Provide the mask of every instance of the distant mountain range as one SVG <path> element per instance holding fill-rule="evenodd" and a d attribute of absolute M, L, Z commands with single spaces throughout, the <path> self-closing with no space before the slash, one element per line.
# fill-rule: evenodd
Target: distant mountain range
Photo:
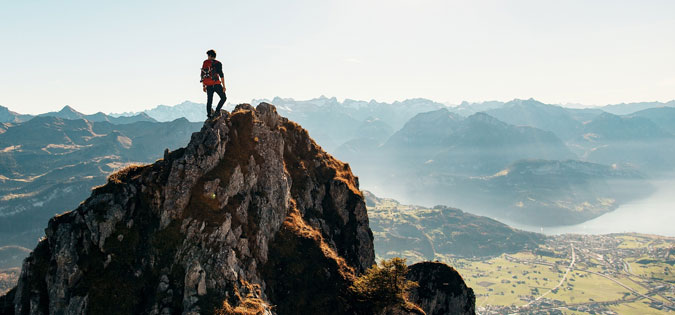
<path fill-rule="evenodd" d="M 381 148 L 381 152 L 394 160 L 395 166 L 404 166 L 417 170 L 426 169 L 432 172 L 442 172 L 451 174 L 477 176 L 495 174 L 513 161 L 526 158 L 545 159 L 571 159 L 576 157 L 555 134 L 527 126 L 516 126 L 505 123 L 485 113 L 477 113 L 465 118 L 456 117 L 443 121 L 439 117 L 449 117 L 450 113 L 445 108 L 435 111 L 418 115 L 390 138 Z"/>
<path fill-rule="evenodd" d="M 648 119 L 654 123 L 659 127 L 671 134 L 675 135 L 675 107 L 659 107 L 655 108 L 651 108 L 639 111 L 628 115 L 628 117 L 640 117 Z"/>
<path fill-rule="evenodd" d="M 498 119 L 518 125 L 499 114 L 500 109 L 517 106 L 523 103 L 534 103 L 561 108 L 569 112 L 578 120 L 587 120 L 604 112 L 620 115 L 628 115 L 647 109 L 665 107 L 675 108 L 675 100 L 664 102 L 642 102 L 613 104 L 602 106 L 585 106 L 578 104 L 574 108 L 557 105 L 544 104 L 533 99 L 524 100 L 516 99 L 507 102 L 497 101 L 473 102 L 463 102 L 458 105 L 448 105 L 422 98 L 416 98 L 392 103 L 346 99 L 341 103 L 334 97 L 330 98 L 323 96 L 307 100 L 296 100 L 292 98 L 254 99 L 250 103 L 267 102 L 279 104 L 278 111 L 285 114 L 295 111 L 293 119 L 299 121 L 304 120 L 299 118 L 307 113 L 319 111 L 326 113 L 348 110 L 350 115 L 361 121 L 367 117 L 379 118 L 391 125 L 394 129 L 398 129 L 410 118 L 418 113 L 430 111 L 444 107 L 453 112 L 465 117 L 470 116 L 478 112 L 487 112 Z M 185 118 L 193 122 L 203 121 L 205 117 L 205 104 L 188 101 L 175 105 L 159 105 L 151 109 L 138 112 L 131 112 L 103 114 L 110 117 L 124 117 L 135 116 L 143 113 L 158 121 L 170 121 L 180 118 Z M 6 107 L 0 106 L 0 122 L 17 122 L 26 121 L 35 116 L 13 112 Z M 65 106 L 61 111 L 48 113 L 56 117 L 71 119 L 60 115 L 68 115 L 68 111 L 75 111 L 69 106 Z M 93 121 L 99 121 L 94 118 L 102 114 L 84 115 L 78 113 L 73 116 L 88 116 Z M 233 104 L 226 104 L 226 108 L 233 108 Z M 518 119 L 527 119 L 526 116 Z"/>
<path fill-rule="evenodd" d="M 303 125 L 318 144 L 350 165 L 362 187 L 384 196 L 392 196 L 406 203 L 420 203 L 427 206 L 409 206 L 364 191 L 378 258 L 406 257 L 410 262 L 458 257 L 494 256 L 536 248 L 547 238 L 543 235 L 514 229 L 501 222 L 517 222 L 524 225 L 549 226 L 579 223 L 597 217 L 633 200 L 645 197 L 654 190 L 648 179 L 675 175 L 675 102 L 619 104 L 596 108 L 575 109 L 542 103 L 532 99 L 504 102 L 464 103 L 452 108 L 423 98 L 387 103 L 321 97 L 305 101 L 277 98 L 270 100 L 281 114 Z M 103 184 L 111 172 L 130 164 L 151 162 L 163 157 L 158 152 L 184 146 L 201 126 L 205 116 L 203 104 L 185 102 L 176 106 L 161 106 L 138 113 L 85 115 L 68 106 L 58 111 L 35 115 L 24 115 L 0 106 L 0 292 L 12 286 L 19 274 L 18 265 L 43 233 L 48 218 L 78 206 L 94 187 Z"/>
<path fill-rule="evenodd" d="M 0 196 L 0 245 L 19 245 L 32 248 L 41 234 L 47 219 L 56 214 L 75 207 L 90 191 L 91 187 L 105 183 L 106 177 L 113 171 L 131 163 L 149 163 L 161 157 L 157 152 L 162 152 L 165 148 L 174 149 L 182 146 L 189 140 L 192 133 L 200 128 L 202 124 L 188 122 L 185 118 L 165 123 L 142 121 L 125 124 L 114 124 L 107 121 L 94 122 L 82 119 L 74 120 L 41 115 L 23 123 L 8 124 L 0 134 Z"/>
<path fill-rule="evenodd" d="M 570 141 L 569 146 L 579 151 L 583 160 L 610 165 L 621 165 L 638 169 L 655 177 L 671 176 L 675 169 L 675 136 L 660 126 L 652 120 L 641 114 L 626 116 L 619 116 L 608 113 L 603 113 L 591 121 L 583 125 L 580 135 Z M 675 120 L 675 111 L 663 111 L 658 120 L 667 128 L 666 120 Z"/>
<path fill-rule="evenodd" d="M 29 115 L 25 115 L 14 112 L 5 107 L 1 106 L 0 107 L 0 123 L 17 123 L 21 122 L 26 121 L 32 118 L 34 116 Z"/>
<path fill-rule="evenodd" d="M 554 105 L 547 105 L 532 99 L 527 100 L 516 100 L 506 103 L 502 106 L 484 111 L 487 114 L 509 124 L 520 126 L 529 126 L 552 132 L 564 140 L 571 138 L 578 134 L 582 124 L 568 109 Z"/>
<path fill-rule="evenodd" d="M 364 159 L 375 161 L 378 167 L 385 167 L 393 170 L 402 169 L 413 171 L 419 175 L 440 172 L 457 175 L 480 176 L 491 175 L 501 170 L 513 161 L 528 158 L 551 159 L 571 159 L 576 157 L 555 134 L 532 127 L 510 125 L 484 113 L 477 113 L 465 118 L 444 108 L 437 110 L 419 114 L 411 119 L 379 147 L 375 146 L 365 147 L 360 150 L 355 146 L 347 148 L 341 147 L 335 153 L 338 157 L 354 163 L 356 170 L 360 168 L 359 162 Z M 372 169 L 371 165 L 363 168 Z M 367 173 L 367 170 L 359 170 Z"/>
<path fill-rule="evenodd" d="M 671 101 L 663 103 L 664 102 L 645 102 L 625 103 L 610 105 L 603 106 L 598 109 L 604 110 L 603 111 L 618 115 L 626 115 L 630 114 L 647 109 L 651 108 L 668 107 L 675 107 L 675 100 L 671 100 Z"/>
<path fill-rule="evenodd" d="M 327 151 L 332 152 L 339 146 L 351 141 L 363 142 L 365 138 L 368 142 L 375 140 L 378 144 L 384 141 L 395 131 L 399 129 L 411 118 L 420 113 L 445 108 L 443 104 L 424 99 L 410 99 L 399 102 L 388 103 L 373 101 L 359 101 L 347 99 L 340 103 L 336 98 L 323 97 L 305 101 L 298 101 L 288 98 L 275 98 L 271 100 L 254 100 L 253 103 L 264 101 L 277 105 L 279 113 L 297 122 L 310 131 L 314 139 Z"/>
<path fill-rule="evenodd" d="M 141 112 L 130 112 L 115 114 L 111 114 L 111 116 L 118 117 L 126 117 L 135 116 L 141 114 L 145 114 L 160 122 L 172 121 L 179 118 L 184 118 L 192 122 L 197 122 L 204 121 L 206 117 L 206 108 L 205 104 L 201 104 L 188 101 L 184 101 L 184 102 L 173 106 L 159 105 L 151 109 L 145 110 Z"/>
<path fill-rule="evenodd" d="M 598 113 L 602 112 L 606 112 L 618 115 L 626 115 L 650 108 L 667 107 L 675 107 L 675 99 L 667 102 L 640 102 L 628 103 L 612 104 L 601 106 L 585 106 L 582 104 L 577 104 L 573 107 L 554 105 L 550 106 L 562 107 L 572 112 L 583 112 L 590 113 L 594 112 Z M 469 116 L 477 112 L 492 110 L 511 106 L 513 102 L 534 101 L 533 99 L 525 100 L 516 99 L 508 102 L 494 101 L 490 101 L 473 103 L 464 101 L 459 105 L 448 105 L 450 110 L 464 116 Z"/>
<path fill-rule="evenodd" d="M 385 138 L 416 114 L 445 107 L 445 105 L 425 99 L 411 99 L 400 102 L 387 103 L 374 101 L 360 101 L 347 99 L 341 102 L 334 98 L 321 97 L 308 100 L 298 100 L 276 97 L 270 100 L 262 99 L 252 100 L 252 103 L 266 102 L 275 104 L 279 113 L 300 124 L 311 132 L 312 136 L 322 147 L 330 152 L 347 141 L 359 139 L 362 134 L 360 128 L 365 128 L 369 121 L 382 125 L 378 127 L 384 128 L 384 135 L 378 135 L 382 138 Z M 186 101 L 180 104 L 173 106 L 160 105 L 154 108 L 141 112 L 159 121 L 168 121 L 183 117 L 194 122 L 205 120 L 206 108 L 204 104 Z M 116 117 L 131 116 L 141 114 L 139 113 L 110 114 Z M 232 109 L 232 104 L 226 104 L 225 109 Z"/>
<path fill-rule="evenodd" d="M 303 125 L 320 146 L 352 165 L 364 188 L 408 202 L 454 205 L 471 212 L 507 220 L 528 222 L 537 225 L 554 225 L 580 222 L 605 213 L 628 201 L 648 194 L 652 187 L 645 181 L 651 177 L 668 176 L 675 171 L 675 103 L 639 103 L 612 105 L 597 108 L 575 109 L 541 103 L 533 99 L 504 102 L 464 103 L 453 108 L 427 99 L 413 99 L 391 103 L 373 101 L 339 100 L 322 96 L 311 100 L 297 100 L 279 97 L 270 100 L 281 114 Z M 4 196 L 0 201 L 0 233 L 5 244 L 32 246 L 45 218 L 72 207 L 72 203 L 83 198 L 90 187 L 101 183 L 112 170 L 128 163 L 153 161 L 163 149 L 181 147 L 199 127 L 204 118 L 205 105 L 187 101 L 175 106 L 161 106 L 139 113 L 85 115 L 68 106 L 58 111 L 33 116 L 20 114 L 0 106 L 0 189 Z M 610 114 L 603 109 L 630 111 L 628 115 Z"/>
<path fill-rule="evenodd" d="M 612 210 L 625 202 L 646 196 L 654 189 L 647 182 L 648 177 L 669 177 L 675 170 L 675 145 L 672 134 L 667 131 L 669 123 L 675 117 L 668 108 L 654 109 L 625 116 L 618 116 L 595 109 L 568 109 L 531 100 L 514 100 L 500 105 L 490 104 L 491 109 L 465 117 L 445 108 L 419 114 L 411 119 L 383 143 L 363 136 L 359 140 L 347 142 L 335 150 L 336 156 L 350 163 L 360 177 L 362 183 L 377 193 L 388 194 L 409 202 L 422 202 L 426 204 L 449 204 L 496 218 L 535 225 L 554 225 L 579 223 Z M 522 171 L 529 176 L 513 176 Z M 657 120 L 658 124 L 647 117 Z"/>
<path fill-rule="evenodd" d="M 675 172 L 674 146 L 675 128 L 675 107 L 671 107 L 675 102 L 661 103 L 638 103 L 611 105 L 599 108 L 575 109 L 545 104 L 532 99 L 528 100 L 515 100 L 484 111 L 489 115 L 510 124 L 520 126 L 529 126 L 552 132 L 559 138 L 564 141 L 566 146 L 582 160 L 610 165 L 621 164 L 625 167 L 632 167 L 657 177 Z M 611 109 L 624 109 L 630 115 L 618 115 L 601 110 L 606 108 Z M 632 111 L 650 106 L 661 106 L 633 112 Z"/>
<path fill-rule="evenodd" d="M 50 112 L 38 115 L 37 116 L 20 114 L 14 112 L 5 107 L 0 106 L 0 123 L 19 123 L 28 121 L 36 117 L 53 117 L 72 120 L 83 119 L 93 122 L 109 122 L 113 124 L 126 124 L 141 121 L 155 122 L 156 120 L 144 113 L 127 116 L 112 116 L 100 112 L 90 115 L 86 115 L 79 112 L 69 106 L 64 106 L 59 112 Z"/>
<path fill-rule="evenodd" d="M 578 139 L 585 133 L 584 125 L 597 118 L 604 113 L 627 116 L 646 109 L 657 108 L 675 108 L 675 100 L 666 103 L 654 102 L 626 103 L 584 108 L 572 108 L 542 103 L 533 99 L 522 100 L 516 99 L 508 102 L 492 101 L 476 103 L 464 102 L 456 106 L 448 106 L 431 100 L 420 98 L 391 103 L 345 99 L 342 103 L 335 98 L 321 97 L 308 100 L 299 100 L 276 97 L 270 100 L 264 99 L 251 101 L 255 103 L 265 101 L 277 105 L 279 113 L 299 123 L 309 130 L 315 140 L 325 149 L 330 152 L 358 151 L 370 146 L 383 144 L 387 140 L 385 135 L 391 135 L 417 114 L 437 110 L 443 108 L 462 117 L 468 117 L 477 113 L 483 112 L 499 120 L 515 126 L 528 126 L 552 132 L 560 139 L 565 142 L 572 151 L 581 157 L 588 152 L 588 146 L 579 147 Z M 163 105 L 141 112 L 158 121 L 168 121 L 183 117 L 191 121 L 203 121 L 205 114 L 205 105 L 186 101 L 174 106 Z M 358 129 L 368 121 L 377 121 L 382 129 L 372 133 Z M 659 127 L 672 134 L 672 126 L 663 120 Z M 137 115 L 141 113 L 112 114 L 111 116 L 117 117 Z"/>
<path fill-rule="evenodd" d="M 53 117 L 72 120 L 83 119 L 93 122 L 109 122 L 113 124 L 127 124 L 141 121 L 154 122 L 158 121 L 143 113 L 130 116 L 124 116 L 116 117 L 99 112 L 91 115 L 86 115 L 79 112 L 69 106 L 66 106 L 58 112 L 51 112 L 38 115 L 40 117 Z"/>

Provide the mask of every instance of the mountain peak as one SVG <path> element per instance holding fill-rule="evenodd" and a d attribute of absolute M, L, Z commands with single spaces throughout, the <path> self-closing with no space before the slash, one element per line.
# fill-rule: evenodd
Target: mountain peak
<path fill-rule="evenodd" d="M 300 126 L 278 115 L 274 106 L 263 102 L 255 108 L 243 104 L 204 125 L 185 148 L 166 153 L 164 158 L 151 165 L 129 167 L 110 176 L 108 183 L 95 189 L 90 197 L 76 209 L 51 219 L 44 239 L 27 260 L 15 294 L 15 301 L 34 300 L 40 302 L 32 306 L 19 303 L 14 307 L 19 313 L 28 312 L 38 305 L 49 305 L 49 313 L 65 309 L 93 313 L 114 308 L 124 313 L 149 312 L 153 309 L 169 308 L 174 312 L 208 312 L 226 302 L 236 306 L 243 305 L 246 295 L 272 303 L 280 313 L 297 308 L 347 311 L 350 305 L 336 307 L 341 299 L 351 299 L 344 294 L 355 277 L 374 264 L 373 237 L 369 228 L 364 199 L 358 188 L 358 181 L 348 166 L 323 151 Z M 65 295 L 53 296 L 46 302 L 47 292 L 60 291 Z M 302 301 L 290 298 L 310 294 L 315 298 Z"/>
<path fill-rule="evenodd" d="M 79 119 L 84 119 L 86 115 L 84 115 L 68 105 L 65 105 L 60 111 L 56 112 L 52 112 L 44 113 L 37 116 L 49 116 L 56 117 L 64 119 L 68 119 L 72 120 Z"/>
<path fill-rule="evenodd" d="M 59 112 L 59 113 L 63 113 L 82 114 L 70 106 L 69 105 L 65 105 Z"/>
<path fill-rule="evenodd" d="M 9 122 L 14 123 L 23 121 L 29 119 L 30 115 L 21 115 L 17 113 L 12 111 L 7 107 L 5 107 L 0 105 L 0 123 L 4 123 Z"/>
<path fill-rule="evenodd" d="M 109 313 L 111 309 L 120 314 L 162 312 L 192 314 L 245 309 L 251 305 L 266 314 L 289 314 L 306 313 L 337 314 L 374 313 L 375 303 L 360 301 L 350 287 L 356 279 L 375 263 L 373 237 L 358 180 L 347 164 L 335 159 L 314 142 L 305 129 L 278 114 L 274 105 L 262 102 L 256 107 L 242 103 L 234 109 L 204 123 L 200 131 L 194 133 L 186 147 L 173 151 L 166 150 L 163 158 L 152 164 L 130 166 L 110 175 L 106 184 L 93 189 L 92 194 L 76 209 L 51 218 L 45 236 L 26 260 L 17 287 L 0 299 L 0 313 L 57 313 L 66 309 L 71 313 Z M 105 140 L 121 149 L 129 147 L 133 141 L 120 133 L 110 133 Z M 414 300 L 421 305 L 433 305 L 434 296 L 426 293 Z M 463 295 L 466 304 L 473 305 L 473 295 Z M 441 286 L 432 290 L 441 293 Z"/>
<path fill-rule="evenodd" d="M 548 105 L 541 102 L 533 98 L 525 99 L 517 99 L 517 98 L 504 104 L 506 106 L 504 107 L 515 106 L 554 106 L 552 105 Z"/>
<path fill-rule="evenodd" d="M 467 122 L 475 122 L 486 123 L 494 125 L 505 125 L 507 124 L 494 117 L 486 113 L 482 112 L 478 112 L 466 118 Z"/>

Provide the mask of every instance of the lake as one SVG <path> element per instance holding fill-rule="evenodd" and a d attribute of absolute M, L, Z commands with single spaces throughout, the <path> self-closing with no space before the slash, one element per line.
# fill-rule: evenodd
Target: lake
<path fill-rule="evenodd" d="M 675 236 L 675 180 L 653 182 L 657 188 L 656 192 L 648 198 L 631 202 L 621 206 L 615 210 L 593 219 L 580 224 L 567 226 L 542 227 L 528 226 L 510 222 L 508 224 L 516 228 L 550 235 L 571 233 L 578 234 L 605 234 L 631 232 L 669 236 Z"/>

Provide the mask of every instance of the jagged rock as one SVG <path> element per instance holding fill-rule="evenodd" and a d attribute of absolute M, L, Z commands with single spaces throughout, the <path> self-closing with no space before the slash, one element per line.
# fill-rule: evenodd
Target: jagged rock
<path fill-rule="evenodd" d="M 429 315 L 464 314 L 475 314 L 475 296 L 473 290 L 467 287 L 460 274 L 453 268 L 443 263 L 437 262 L 421 262 L 409 266 L 409 270 L 407 276 L 408 280 L 417 282 L 419 286 L 412 289 L 409 297 L 410 301 L 418 305 Z"/>
<path fill-rule="evenodd" d="M 17 287 L 0 300 L 0 310 L 17 314 L 101 314 L 194 314 L 236 309 L 269 314 L 363 314 L 348 288 L 354 279 L 374 263 L 373 238 L 358 181 L 348 166 L 324 152 L 300 126 L 278 115 L 273 105 L 262 103 L 255 108 L 248 104 L 238 105 L 232 113 L 225 112 L 204 124 L 185 148 L 163 154 L 165 158 L 150 165 L 129 167 L 111 176 L 107 184 L 94 189 L 91 196 L 76 209 L 50 219 L 45 237 L 25 261 Z"/>

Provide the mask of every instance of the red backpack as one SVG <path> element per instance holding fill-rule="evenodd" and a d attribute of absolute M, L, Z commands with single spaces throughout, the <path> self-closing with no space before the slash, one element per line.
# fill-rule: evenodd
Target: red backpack
<path fill-rule="evenodd" d="M 214 81 L 218 81 L 218 74 L 217 67 L 216 67 L 219 62 L 217 60 L 213 60 L 207 63 L 206 61 L 204 67 L 201 68 L 201 78 L 200 82 L 204 82 L 204 80 L 208 78 Z"/>

